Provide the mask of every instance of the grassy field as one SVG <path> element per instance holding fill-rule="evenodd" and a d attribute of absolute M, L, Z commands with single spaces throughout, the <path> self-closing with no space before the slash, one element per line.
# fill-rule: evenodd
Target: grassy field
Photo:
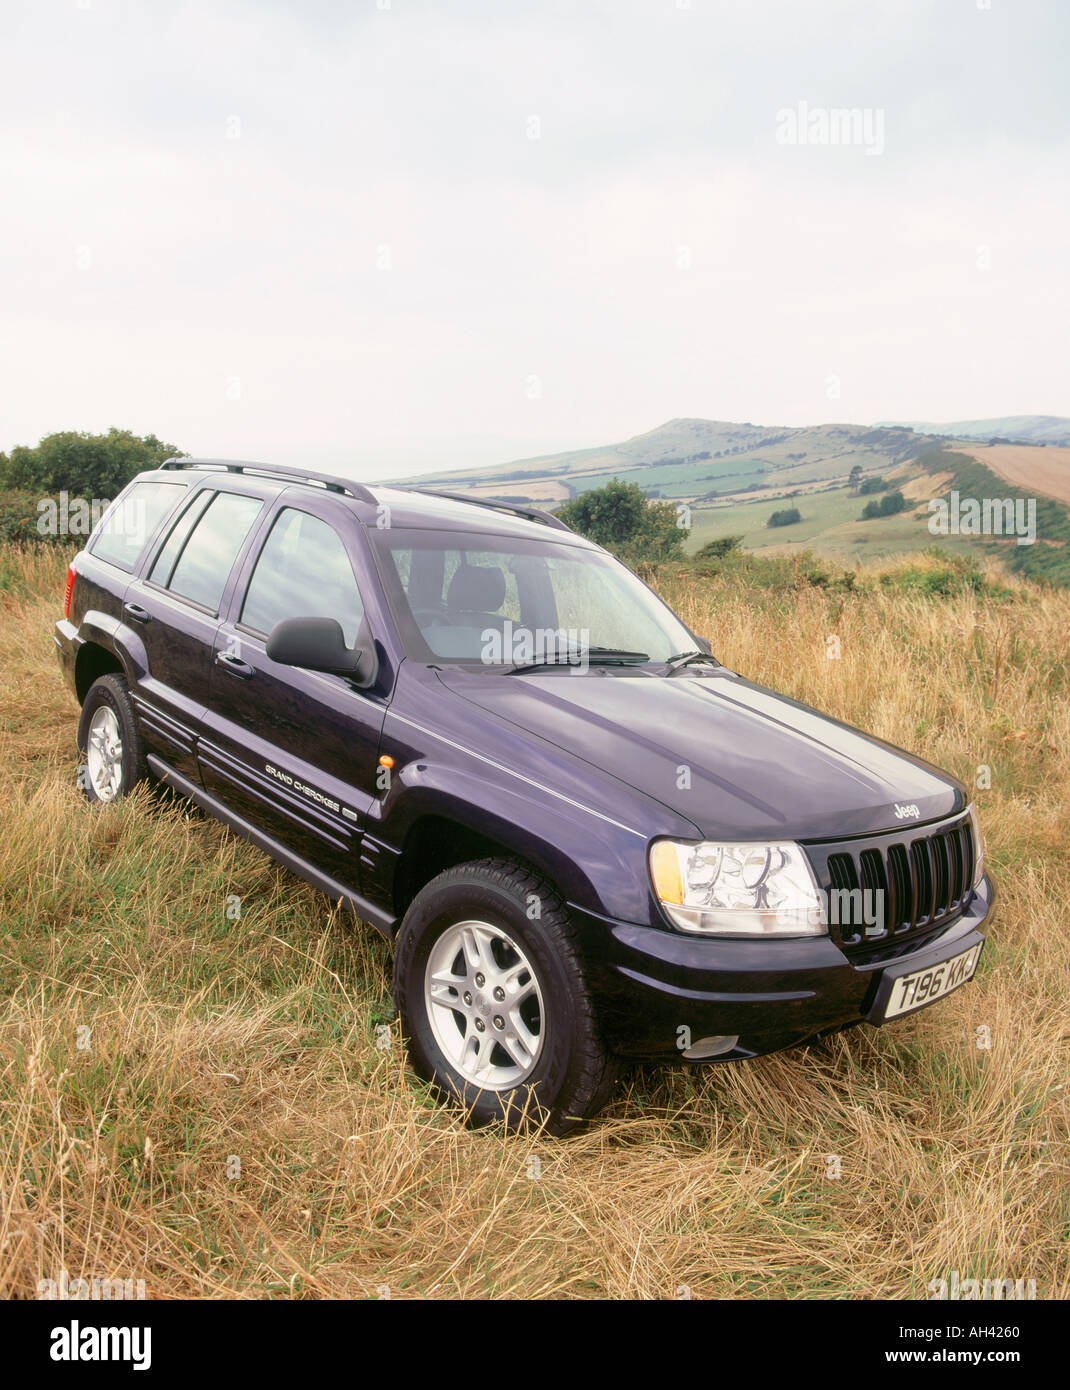
<path fill-rule="evenodd" d="M 842 563 L 901 555 L 926 548 L 934 542 L 928 527 L 929 512 L 915 499 L 902 514 L 862 521 L 861 513 L 869 498 L 843 486 L 802 493 L 795 497 L 769 496 L 712 507 L 698 505 L 691 510 L 692 527 L 685 547 L 691 554 L 712 539 L 728 535 L 743 535 L 742 547 L 752 551 L 783 551 L 812 547 L 824 556 Z M 772 512 L 787 507 L 798 507 L 802 520 L 787 527 L 771 528 L 766 525 Z M 980 548 L 965 537 L 950 536 L 940 540 L 945 549 L 981 554 Z"/>
<path fill-rule="evenodd" d="M 0 548 L 0 759 L 5 791 L 0 856 L 0 1295 L 34 1297 L 40 1278 L 142 1278 L 149 1297 L 911 1297 L 946 1276 L 1035 1278 L 1038 1297 L 1070 1296 L 1070 1098 L 1066 1089 L 1070 1040 L 1070 592 L 1046 592 L 1011 577 L 1009 599 L 923 598 L 896 587 L 759 592 L 728 579 L 671 578 L 666 595 L 730 666 L 949 767 L 973 785 L 979 765 L 991 768 L 991 788 L 977 794 L 1000 900 L 977 980 L 939 1005 L 886 1030 L 857 1029 L 819 1046 L 741 1065 L 635 1074 L 599 1124 L 570 1141 L 464 1131 L 408 1073 L 393 1018 L 387 949 L 376 936 L 213 822 L 179 802 L 145 792 L 101 813 L 75 791 L 75 704 L 60 682 L 49 635 L 62 600 L 63 559 Z M 826 636 L 836 633 L 843 655 L 827 659 Z"/>

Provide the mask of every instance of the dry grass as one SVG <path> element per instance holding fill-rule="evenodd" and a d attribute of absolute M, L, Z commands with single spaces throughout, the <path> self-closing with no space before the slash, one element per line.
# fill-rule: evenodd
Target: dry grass
<path fill-rule="evenodd" d="M 147 793 L 101 815 L 74 790 L 75 705 L 58 680 L 49 637 L 63 587 L 61 561 L 0 551 L 0 764 L 4 777 L 0 925 L 0 1293 L 33 1297 L 41 1277 L 144 1278 L 150 1297 L 334 1296 L 575 1297 L 781 1296 L 826 1298 L 923 1296 L 929 1280 L 950 1274 L 1035 1278 L 1040 1297 L 1070 1294 L 1066 1079 L 1070 1001 L 1070 700 L 1070 597 L 1012 583 L 1016 600 L 922 599 L 895 592 L 761 594 L 712 579 L 667 596 L 734 668 L 919 752 L 973 782 L 979 764 L 991 767 L 992 789 L 978 794 L 1002 899 L 977 981 L 934 1008 L 887 1030 L 858 1029 L 819 1047 L 741 1065 L 637 1074 L 600 1125 L 569 1141 L 465 1131 L 407 1074 L 392 1018 L 386 946 L 211 820 Z M 242 897 L 240 922 L 225 915 L 231 894 Z M 843 1164 L 839 1181 L 825 1176 L 830 1153 Z M 841 657 L 826 657 L 828 635 L 840 637 Z"/>

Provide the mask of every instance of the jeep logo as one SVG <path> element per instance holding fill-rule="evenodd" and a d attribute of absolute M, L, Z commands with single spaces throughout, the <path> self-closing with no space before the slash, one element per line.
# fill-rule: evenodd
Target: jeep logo
<path fill-rule="evenodd" d="M 894 808 L 894 812 L 897 819 L 901 820 L 907 818 L 918 818 L 920 815 L 919 807 L 914 803 L 906 804 L 895 803 Z"/>

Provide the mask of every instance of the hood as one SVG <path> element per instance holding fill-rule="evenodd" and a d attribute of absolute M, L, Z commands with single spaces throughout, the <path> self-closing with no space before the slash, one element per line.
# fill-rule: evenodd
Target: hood
<path fill-rule="evenodd" d="M 969 802 L 964 787 L 952 777 L 904 751 L 724 670 L 690 669 L 670 677 L 641 673 L 621 674 L 619 668 L 591 668 L 585 675 L 548 669 L 524 675 L 501 675 L 441 669 L 438 678 L 456 695 L 615 777 L 687 818 L 707 838 L 832 839 L 911 827 L 963 811 Z"/>

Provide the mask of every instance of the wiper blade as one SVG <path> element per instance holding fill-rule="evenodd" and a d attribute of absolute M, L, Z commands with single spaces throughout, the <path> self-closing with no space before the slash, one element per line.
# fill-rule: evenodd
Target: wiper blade
<path fill-rule="evenodd" d="M 693 663 L 701 661 L 707 661 L 717 665 L 721 664 L 712 654 L 698 650 L 693 650 L 680 653 L 666 659 L 665 664 L 671 672 L 682 668 Z"/>
<path fill-rule="evenodd" d="M 554 653 L 510 668 L 505 674 L 516 674 L 547 666 L 567 665 L 576 666 L 583 664 L 600 665 L 620 664 L 625 665 L 641 664 L 650 660 L 647 653 L 604 647 L 591 647 L 587 648 L 575 648 L 567 653 Z"/>

